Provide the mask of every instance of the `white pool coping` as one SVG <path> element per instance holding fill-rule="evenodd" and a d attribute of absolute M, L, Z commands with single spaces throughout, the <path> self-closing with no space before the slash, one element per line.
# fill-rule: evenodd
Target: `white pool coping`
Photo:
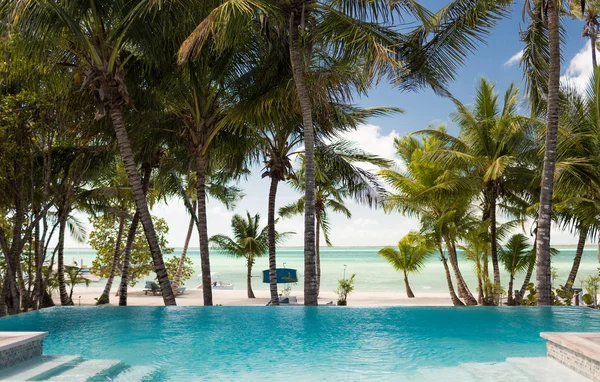
<path fill-rule="evenodd" d="M 9 349 L 29 343 L 29 342 L 43 340 L 48 334 L 48 332 L 4 332 L 0 331 L 0 351 L 8 350 Z"/>

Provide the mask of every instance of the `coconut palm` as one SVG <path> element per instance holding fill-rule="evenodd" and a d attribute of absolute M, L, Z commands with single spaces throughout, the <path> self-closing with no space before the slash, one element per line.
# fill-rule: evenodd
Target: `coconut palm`
<path fill-rule="evenodd" d="M 431 161 L 431 155 L 442 150 L 447 150 L 451 147 L 441 138 L 447 135 L 444 128 L 439 128 L 439 134 L 428 134 L 420 140 L 411 135 L 394 141 L 398 154 L 406 170 L 393 169 L 380 171 L 379 175 L 393 188 L 391 194 L 387 197 L 384 208 L 387 213 L 394 211 L 419 218 L 423 229 L 430 235 L 436 244 L 446 271 L 448 286 L 454 305 L 464 305 L 455 294 L 449 270 L 447 268 L 447 258 L 442 248 L 445 243 L 456 280 L 459 294 L 470 305 L 476 305 L 477 301 L 469 291 L 458 266 L 455 247 L 461 228 L 456 223 L 469 214 L 471 201 L 478 186 L 478 180 L 474 177 L 464 177 L 459 167 L 450 165 L 444 167 L 440 161 Z"/>
<path fill-rule="evenodd" d="M 515 274 L 516 274 L 527 269 L 530 257 L 531 249 L 526 236 L 520 233 L 511 236 L 504 247 L 500 248 L 499 255 L 500 260 L 504 266 L 505 270 L 509 273 L 509 281 L 507 295 L 508 305 L 515 305 L 515 300 L 513 294 L 513 289 Z"/>
<path fill-rule="evenodd" d="M 260 257 L 268 253 L 268 226 L 260 228 L 260 215 L 256 214 L 253 216 L 247 211 L 245 220 L 241 215 L 234 215 L 231 222 L 233 234 L 233 238 L 223 235 L 214 235 L 209 240 L 211 243 L 232 256 L 245 258 L 247 265 L 247 288 L 248 298 L 256 298 L 252 289 L 252 268 L 257 257 Z M 278 243 L 282 242 L 293 233 L 289 232 L 275 234 Z"/>
<path fill-rule="evenodd" d="M 442 149 L 432 155 L 433 159 L 441 162 L 443 166 L 462 166 L 466 171 L 479 180 L 483 205 L 483 220 L 489 220 L 491 248 L 490 255 L 492 260 L 494 283 L 497 287 L 501 286 L 497 246 L 497 216 L 498 204 L 505 195 L 511 193 L 510 186 L 519 175 L 529 173 L 527 158 L 535 153 L 535 125 L 527 118 L 517 114 L 518 90 L 514 85 L 509 86 L 504 95 L 504 101 L 501 106 L 498 101 L 498 96 L 494 91 L 494 85 L 482 77 L 479 83 L 475 102 L 472 109 L 455 99 L 456 111 L 452 116 L 461 128 L 459 137 L 455 138 L 438 130 L 422 130 L 423 133 L 437 136 L 450 143 L 450 149 Z"/>
<path fill-rule="evenodd" d="M 387 260 L 393 266 L 396 271 L 403 271 L 404 279 L 407 297 L 411 298 L 415 297 L 408 280 L 408 274 L 413 273 L 418 273 L 425 265 L 428 260 L 435 250 L 435 245 L 425 236 L 412 231 L 408 234 L 398 241 L 398 249 L 391 247 L 384 247 L 377 253 Z"/>
<path fill-rule="evenodd" d="M 82 78 L 83 87 L 93 93 L 96 99 L 97 109 L 96 118 L 110 117 L 116 136 L 119 150 L 132 190 L 139 217 L 147 237 L 165 305 L 175 305 L 175 298 L 170 289 L 169 280 L 155 232 L 134 157 L 124 118 L 124 113 L 130 103 L 130 99 L 125 75 L 128 62 L 135 61 L 134 57 L 161 57 L 152 50 L 155 37 L 155 30 L 152 23 L 142 17 L 142 7 L 133 2 L 118 0 L 103 3 L 101 7 L 94 1 L 89 2 L 71 1 L 58 2 L 46 0 L 33 0 L 25 3 L 14 11 L 12 21 L 13 27 L 34 42 L 41 42 L 42 44 L 31 43 L 33 49 L 41 49 L 39 45 L 52 44 L 65 51 L 60 63 L 72 67 L 78 78 Z M 64 39 L 69 40 L 68 44 L 61 43 Z"/>
<path fill-rule="evenodd" d="M 550 244 L 552 213 L 552 202 L 554 186 L 554 175 L 556 164 L 556 155 L 559 109 L 560 77 L 560 55 L 561 31 L 559 15 L 561 8 L 561 2 L 557 0 L 525 0 L 524 5 L 524 12 L 530 19 L 527 35 L 523 66 L 527 82 L 527 92 L 533 104 L 533 111 L 546 114 L 546 129 L 544 147 L 544 157 L 538 217 L 537 222 L 536 253 L 536 281 L 537 293 L 536 297 L 538 305 L 552 305 L 551 284 L 551 271 Z M 540 46 L 532 45 L 538 42 L 547 42 L 547 45 Z"/>
<path fill-rule="evenodd" d="M 476 41 L 489 32 L 489 27 L 505 12 L 509 2 L 487 1 L 471 2 L 456 0 L 433 16 L 416 2 L 394 4 L 353 1 L 349 4 L 329 1 L 317 2 L 302 0 L 273 2 L 265 0 L 227 0 L 214 9 L 183 43 L 180 52 L 180 60 L 185 61 L 198 54 L 209 39 L 218 50 L 228 49 L 234 41 L 239 40 L 239 31 L 254 28 L 271 32 L 275 30 L 281 38 L 289 40 L 289 55 L 303 126 L 306 151 L 305 230 L 305 305 L 317 305 L 315 234 L 315 140 L 313 121 L 314 109 L 307 80 L 308 73 L 316 69 L 311 65 L 318 50 L 330 56 L 366 66 L 366 72 L 375 79 L 383 76 L 398 77 L 397 85 L 409 88 L 431 85 L 439 90 L 446 81 L 452 78 L 457 65 L 461 64 L 466 54 L 472 50 Z M 393 14 L 401 18 L 416 17 L 423 25 L 408 38 L 396 32 Z M 344 96 L 347 100 L 353 97 L 351 86 Z M 396 59 L 397 55 L 402 57 L 402 65 Z M 363 93 L 367 88 L 358 88 L 358 92 Z M 430 34 L 440 34 L 429 40 Z M 257 18 L 264 22 L 256 23 Z M 328 62 L 322 58 L 321 63 Z"/>

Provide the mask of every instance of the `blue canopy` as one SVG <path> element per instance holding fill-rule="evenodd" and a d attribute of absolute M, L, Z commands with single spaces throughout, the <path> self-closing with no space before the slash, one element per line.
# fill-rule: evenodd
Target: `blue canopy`
<path fill-rule="evenodd" d="M 298 281 L 296 269 L 284 268 L 277 268 L 276 271 L 277 279 L 277 283 L 292 283 Z M 263 271 L 263 283 L 270 283 L 269 273 L 269 269 Z"/>

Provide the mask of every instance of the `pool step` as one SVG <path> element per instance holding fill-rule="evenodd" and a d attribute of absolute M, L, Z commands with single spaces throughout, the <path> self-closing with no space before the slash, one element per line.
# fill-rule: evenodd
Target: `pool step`
<path fill-rule="evenodd" d="M 591 381 L 565 366 L 547 357 L 537 357 L 535 358 L 509 358 L 503 362 L 463 363 L 457 366 L 449 367 L 426 367 L 418 369 L 415 377 L 408 380 L 428 382 L 440 381 L 451 382 L 497 382 L 501 381 L 520 382 L 589 382 Z"/>
<path fill-rule="evenodd" d="M 506 363 L 520 370 L 523 374 L 528 375 L 534 378 L 538 381 L 551 382 L 562 382 L 566 381 L 573 382 L 587 382 L 591 380 L 581 375 L 562 364 L 548 357 L 524 357 L 522 358 L 507 358 Z"/>
<path fill-rule="evenodd" d="M 73 362 L 80 358 L 77 356 L 60 356 L 56 357 L 52 356 L 41 356 L 19 364 L 10 368 L 2 370 L 0 373 L 0 381 L 24 381 L 39 377 L 57 372 L 59 369 L 67 367 Z"/>
<path fill-rule="evenodd" d="M 120 364 L 121 360 L 86 360 L 76 365 L 72 368 L 53 377 L 48 379 L 48 381 L 57 381 L 80 382 L 84 382 L 91 378 L 98 376 L 99 374 L 103 374 L 107 372 L 112 368 Z"/>
<path fill-rule="evenodd" d="M 111 380 L 114 382 L 133 382 L 142 381 L 146 377 L 150 376 L 156 369 L 150 366 L 135 366 L 128 368 L 119 373 L 116 377 Z"/>

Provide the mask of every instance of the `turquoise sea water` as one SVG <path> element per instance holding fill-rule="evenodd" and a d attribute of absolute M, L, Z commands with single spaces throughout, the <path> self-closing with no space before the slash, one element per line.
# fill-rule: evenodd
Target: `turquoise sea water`
<path fill-rule="evenodd" d="M 344 264 L 347 265 L 346 276 L 356 272 L 356 291 L 388 291 L 404 291 L 404 284 L 401 276 L 383 259 L 377 255 L 379 247 L 367 247 L 343 248 L 321 248 L 322 268 L 322 290 L 333 291 L 337 286 L 337 280 L 344 276 Z M 444 270 L 438 256 L 432 256 L 424 270 L 420 273 L 408 276 L 415 294 L 448 292 Z M 210 253 L 211 261 L 211 271 L 219 273 L 221 280 L 234 283 L 236 289 L 246 289 L 246 275 L 245 260 L 232 258 L 214 249 Z M 557 268 L 558 275 L 555 281 L 556 285 L 563 285 L 570 271 L 575 251 L 575 248 L 560 248 L 560 253 L 552 258 L 552 266 Z M 301 248 L 279 248 L 277 254 L 278 267 L 284 266 L 298 269 L 300 277 L 303 273 L 303 252 Z M 596 249 L 591 249 L 584 252 L 575 286 L 580 287 L 580 280 L 591 274 L 598 274 L 598 262 Z M 71 249 L 66 251 L 65 260 L 68 264 L 74 259 L 90 265 L 96 254 L 92 249 Z M 257 258 L 253 272 L 254 278 L 253 287 L 258 290 L 268 290 L 268 284 L 262 284 L 261 271 L 268 268 L 268 257 Z M 197 277 L 200 273 L 200 259 L 198 249 L 190 249 L 188 255 L 194 263 L 195 276 L 184 284 L 189 288 L 199 285 Z M 462 273 L 474 293 L 477 285 L 476 276 L 472 264 L 460 259 Z M 515 283 L 519 288 L 523 281 L 524 275 L 517 275 Z M 503 271 L 502 282 L 506 286 L 508 282 L 508 275 Z M 302 290 L 302 276 L 300 282 L 294 289 Z M 176 249 L 174 254 L 179 255 L 182 249 Z"/>
<path fill-rule="evenodd" d="M 453 366 L 467 362 L 500 362 L 509 357 L 536 357 L 545 355 L 544 340 L 539 337 L 541 331 L 600 331 L 600 312 L 586 308 L 550 307 L 493 308 L 489 307 L 461 308 L 441 307 L 350 308 L 297 306 L 287 307 L 56 307 L 0 319 L 0 330 L 49 331 L 44 344 L 44 355 L 80 355 L 87 359 L 117 359 L 130 366 L 148 365 L 156 368 L 155 381 L 230 380 L 348 380 L 399 380 L 419 368 Z"/>

